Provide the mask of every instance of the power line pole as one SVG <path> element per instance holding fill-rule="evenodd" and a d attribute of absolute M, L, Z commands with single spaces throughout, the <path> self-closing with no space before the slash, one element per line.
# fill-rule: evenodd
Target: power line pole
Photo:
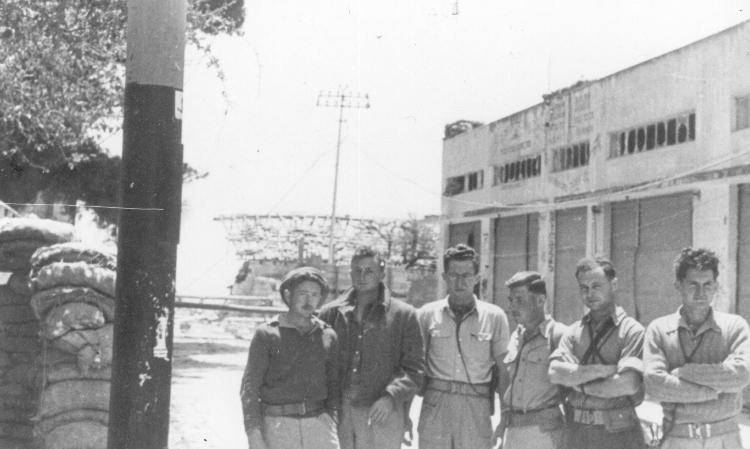
<path fill-rule="evenodd" d="M 344 108 L 370 108 L 369 94 L 364 94 L 347 92 L 345 88 L 340 88 L 335 92 L 320 92 L 317 101 L 317 106 L 322 107 L 339 107 L 338 131 L 335 164 L 332 209 L 330 221 L 329 262 L 332 266 L 335 274 L 334 291 L 338 289 L 338 272 L 335 261 L 335 239 L 334 234 L 336 219 L 336 207 L 338 179 L 342 126 L 343 122 L 343 114 Z"/>
<path fill-rule="evenodd" d="M 168 441 L 177 243 L 179 239 L 182 178 L 182 94 L 185 42 L 186 2 L 182 0 L 128 0 L 126 88 L 125 86 L 121 188 L 123 210 L 120 216 L 118 242 L 117 303 L 114 329 L 112 377 L 108 439 L 108 449 L 167 449 Z"/>

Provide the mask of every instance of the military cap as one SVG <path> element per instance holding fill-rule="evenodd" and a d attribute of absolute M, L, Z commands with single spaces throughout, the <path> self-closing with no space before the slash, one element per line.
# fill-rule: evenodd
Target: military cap
<path fill-rule="evenodd" d="M 323 272 L 313 267 L 299 267 L 288 272 L 280 284 L 279 289 L 283 301 L 288 305 L 288 303 L 284 297 L 283 292 L 286 290 L 292 291 L 299 284 L 305 281 L 311 281 L 320 285 L 321 289 L 321 299 L 324 300 L 328 294 L 330 289 L 326 280 Z"/>
<path fill-rule="evenodd" d="M 507 280 L 504 284 L 507 288 L 512 288 L 520 286 L 525 285 L 531 284 L 533 282 L 538 281 L 542 279 L 540 273 L 533 271 L 521 271 L 514 274 L 511 278 Z"/>

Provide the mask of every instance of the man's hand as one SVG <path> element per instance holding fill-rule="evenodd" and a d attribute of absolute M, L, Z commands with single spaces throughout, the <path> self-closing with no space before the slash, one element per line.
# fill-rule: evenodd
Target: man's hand
<path fill-rule="evenodd" d="M 268 449 L 263 438 L 260 428 L 255 428 L 250 431 L 247 435 L 248 439 L 249 449 Z"/>
<path fill-rule="evenodd" d="M 505 427 L 501 421 L 495 429 L 493 433 L 492 440 L 492 447 L 498 449 L 502 449 L 503 447 L 504 439 L 503 441 L 504 435 Z"/>
<path fill-rule="evenodd" d="M 394 409 L 395 405 L 393 400 L 390 396 L 386 395 L 377 400 L 370 409 L 368 417 L 368 425 L 381 424 L 385 422 Z"/>
<path fill-rule="evenodd" d="M 601 368 L 601 377 L 603 378 L 607 378 L 612 376 L 617 373 L 618 368 L 617 365 L 599 365 Z"/>

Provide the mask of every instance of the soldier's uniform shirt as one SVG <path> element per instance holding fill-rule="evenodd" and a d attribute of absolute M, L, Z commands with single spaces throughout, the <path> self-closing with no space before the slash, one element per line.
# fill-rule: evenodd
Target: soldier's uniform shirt
<path fill-rule="evenodd" d="M 447 298 L 423 305 L 418 312 L 419 325 L 425 342 L 426 366 L 426 385 L 418 427 L 421 449 L 482 449 L 491 447 L 492 430 L 490 420 L 489 395 L 472 394 L 472 384 L 486 385 L 490 382 L 492 366 L 503 362 L 509 339 L 509 329 L 507 317 L 500 307 L 474 298 L 474 307 L 459 318 L 453 313 Z M 430 379 L 467 384 L 461 389 L 465 394 L 443 392 L 430 388 Z"/>
<path fill-rule="evenodd" d="M 704 323 L 693 333 L 681 313 L 681 307 L 677 312 L 654 320 L 647 328 L 644 351 L 645 381 L 648 394 L 665 405 L 665 413 L 673 414 L 675 424 L 696 423 L 713 423 L 736 417 L 742 410 L 742 390 L 750 381 L 750 332 L 747 322 L 740 316 L 712 310 Z"/>

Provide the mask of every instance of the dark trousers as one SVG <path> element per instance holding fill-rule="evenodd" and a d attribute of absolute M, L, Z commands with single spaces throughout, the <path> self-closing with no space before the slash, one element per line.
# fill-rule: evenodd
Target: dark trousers
<path fill-rule="evenodd" d="M 641 449 L 645 447 L 640 427 L 637 423 L 633 426 L 624 430 L 616 432 L 610 432 L 602 425 L 594 425 L 569 422 L 566 429 L 565 436 L 565 448 L 570 449 Z"/>

